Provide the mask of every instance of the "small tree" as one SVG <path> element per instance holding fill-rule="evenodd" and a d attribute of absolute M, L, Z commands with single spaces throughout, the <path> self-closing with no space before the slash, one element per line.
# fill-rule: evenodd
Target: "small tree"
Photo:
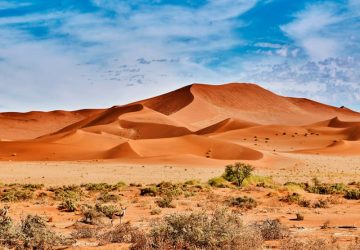
<path fill-rule="evenodd" d="M 252 173 L 254 169 L 251 165 L 237 162 L 233 165 L 227 165 L 225 169 L 225 172 L 222 177 L 228 181 L 236 183 L 236 185 L 240 187 L 245 179 L 251 176 Z"/>

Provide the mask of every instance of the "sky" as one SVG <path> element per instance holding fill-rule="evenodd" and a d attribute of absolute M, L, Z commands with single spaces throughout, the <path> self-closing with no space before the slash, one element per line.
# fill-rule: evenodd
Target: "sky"
<path fill-rule="evenodd" d="M 0 0 L 0 111 L 16 111 L 94 108 L 101 108 L 124 104 L 167 92 L 192 83 L 222 84 L 228 82 L 253 82 L 282 95 L 308 98 L 336 106 L 345 106 L 360 111 L 360 0 L 327 1 L 309 0 L 112 0 Z"/>

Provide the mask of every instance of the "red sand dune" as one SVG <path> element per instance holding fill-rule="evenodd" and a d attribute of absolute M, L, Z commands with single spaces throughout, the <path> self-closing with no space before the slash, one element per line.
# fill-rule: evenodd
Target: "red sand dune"
<path fill-rule="evenodd" d="M 222 85 L 193 84 L 163 95 L 122 106 L 115 106 L 108 109 L 94 110 L 17 113 L 0 113 L 0 160 L 88 160 L 93 159 L 142 160 L 147 159 L 167 162 L 194 159 L 203 159 L 204 163 L 210 160 L 261 160 L 265 154 L 268 158 L 271 152 L 318 153 L 348 155 L 360 155 L 360 113 L 326 105 L 305 99 L 279 96 L 254 84 L 244 84 L 233 83 Z"/>

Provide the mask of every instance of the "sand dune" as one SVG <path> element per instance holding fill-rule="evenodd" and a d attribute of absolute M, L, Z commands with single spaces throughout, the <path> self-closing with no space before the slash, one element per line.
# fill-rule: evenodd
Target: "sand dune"
<path fill-rule="evenodd" d="M 275 151 L 278 159 L 281 153 L 287 153 L 353 155 L 360 155 L 360 113 L 346 109 L 333 107 L 306 99 L 279 96 L 254 84 L 243 84 L 232 83 L 223 85 L 193 84 L 163 95 L 121 106 L 100 110 L 84 110 L 69 112 L 64 111 L 17 113 L 0 113 L 0 160 L 24 161 L 37 160 L 84 160 L 103 159 L 157 162 L 193 162 L 208 164 L 213 161 L 226 161 L 243 160 L 254 161 L 271 160 Z"/>

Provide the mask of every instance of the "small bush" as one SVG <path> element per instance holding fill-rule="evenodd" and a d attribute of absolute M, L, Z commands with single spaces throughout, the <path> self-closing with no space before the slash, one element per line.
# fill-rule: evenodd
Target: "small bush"
<path fill-rule="evenodd" d="M 147 187 L 140 189 L 140 195 L 143 196 L 153 196 L 155 197 L 157 195 L 158 189 L 156 186 L 151 186 Z"/>
<path fill-rule="evenodd" d="M 53 249 L 58 246 L 68 246 L 75 242 L 71 238 L 67 239 L 61 236 L 56 235 L 55 233 L 48 228 L 44 220 L 40 217 L 36 215 L 29 215 L 23 220 L 19 226 L 14 227 L 10 218 L 7 218 L 6 228 L 7 232 L 4 232 L 3 229 L 4 229 L 1 222 L 2 219 L 0 217 L 0 231 L 3 231 L 0 236 L 0 246 L 2 246 L 13 249 Z"/>
<path fill-rule="evenodd" d="M 229 183 L 222 177 L 215 177 L 208 180 L 208 184 L 213 187 L 220 188 L 225 188 L 229 187 Z"/>
<path fill-rule="evenodd" d="M 77 210 L 77 205 L 76 201 L 70 199 L 66 199 L 60 203 L 58 208 L 61 210 L 68 212 L 73 212 Z"/>
<path fill-rule="evenodd" d="M 286 202 L 290 204 L 295 203 L 299 203 L 299 202 L 301 199 L 301 195 L 297 193 L 291 193 L 293 194 L 289 194 L 283 197 L 282 198 L 281 196 L 279 200 L 283 202 Z"/>
<path fill-rule="evenodd" d="M 225 167 L 225 173 L 223 174 L 223 178 L 228 181 L 235 183 L 238 187 L 240 187 L 245 179 L 251 176 L 254 169 L 251 165 L 242 163 L 236 163 L 233 165 L 229 165 Z"/>
<path fill-rule="evenodd" d="M 276 220 L 267 220 L 260 222 L 256 223 L 255 226 L 256 228 L 260 229 L 261 234 L 263 239 L 266 240 L 277 240 L 282 239 L 289 236 L 289 232 L 288 228 L 287 228 L 281 224 L 279 220 L 275 219 Z"/>
<path fill-rule="evenodd" d="M 327 200 L 321 199 L 317 201 L 313 204 L 314 209 L 315 208 L 328 208 L 329 206 L 329 202 Z"/>
<path fill-rule="evenodd" d="M 303 249 L 310 250 L 321 250 L 338 249 L 334 244 L 323 239 L 308 239 L 304 240 L 293 238 L 289 238 L 291 239 L 287 239 L 280 242 L 280 249 L 283 250 L 305 250 Z"/>
<path fill-rule="evenodd" d="M 112 202 L 116 202 L 120 200 L 120 196 L 119 195 L 106 192 L 101 194 L 100 195 L 97 199 L 100 201 L 105 202 L 103 203 Z"/>
<path fill-rule="evenodd" d="M 240 249 L 260 249 L 262 242 L 261 234 L 254 229 L 243 226 L 242 222 L 238 216 L 225 210 L 216 210 L 213 214 L 208 215 L 204 212 L 185 214 L 174 214 L 168 215 L 158 222 L 152 225 L 149 237 L 151 238 L 152 249 Z"/>
<path fill-rule="evenodd" d="M 308 186 L 304 189 L 308 192 L 310 193 L 323 194 L 321 195 L 335 194 L 342 194 L 346 192 L 347 188 L 347 186 L 346 185 L 342 183 L 328 184 L 322 184 L 318 182 L 320 181 L 314 181 L 315 185 L 313 186 Z"/>
<path fill-rule="evenodd" d="M 56 188 L 52 187 L 48 189 L 48 190 L 55 193 L 55 198 L 58 200 L 64 200 L 68 199 L 70 200 L 79 201 L 80 200 L 82 195 L 84 194 L 80 186 L 76 185 L 67 185 L 69 186 L 55 187 Z"/>
<path fill-rule="evenodd" d="M 145 248 L 140 248 L 146 246 L 147 241 L 146 236 L 144 232 L 140 231 L 138 228 L 134 227 L 129 223 L 131 222 L 126 222 L 126 223 L 118 225 L 114 229 L 103 234 L 98 236 L 101 245 L 112 243 L 133 243 L 133 245 L 131 249 L 136 249 L 134 248 L 138 247 L 138 249 L 147 249 Z M 141 241 L 142 242 L 141 247 L 139 246 Z"/>
<path fill-rule="evenodd" d="M 344 198 L 346 199 L 355 200 L 359 200 L 360 198 L 360 189 L 350 189 L 351 190 L 347 190 L 345 193 Z"/>
<path fill-rule="evenodd" d="M 307 207 L 307 208 L 311 207 L 311 201 L 309 200 L 304 199 L 300 199 L 298 203 L 299 205 L 299 206 L 303 207 Z"/>
<path fill-rule="evenodd" d="M 239 207 L 239 208 L 247 210 L 255 208 L 257 206 L 257 202 L 253 198 L 245 196 L 243 197 L 241 197 L 231 198 L 228 202 L 230 206 Z"/>
<path fill-rule="evenodd" d="M 3 202 L 16 202 L 29 200 L 33 198 L 34 193 L 35 192 L 28 189 L 14 188 L 9 188 L 11 189 L 7 189 L 3 190 L 3 192 L 0 196 L 0 201 Z"/>
<path fill-rule="evenodd" d="M 170 195 L 165 195 L 161 198 L 160 198 L 155 201 L 158 206 L 162 208 L 175 208 L 175 205 L 171 202 L 173 201 L 173 197 Z"/>
<path fill-rule="evenodd" d="M 104 205 L 96 204 L 95 208 L 97 212 L 99 212 L 101 213 L 110 219 L 112 219 L 114 214 L 120 212 L 120 210 L 117 206 L 111 205 Z"/>
<path fill-rule="evenodd" d="M 162 211 L 162 210 L 158 208 L 155 208 L 151 210 L 150 213 L 152 215 L 160 215 Z"/>

